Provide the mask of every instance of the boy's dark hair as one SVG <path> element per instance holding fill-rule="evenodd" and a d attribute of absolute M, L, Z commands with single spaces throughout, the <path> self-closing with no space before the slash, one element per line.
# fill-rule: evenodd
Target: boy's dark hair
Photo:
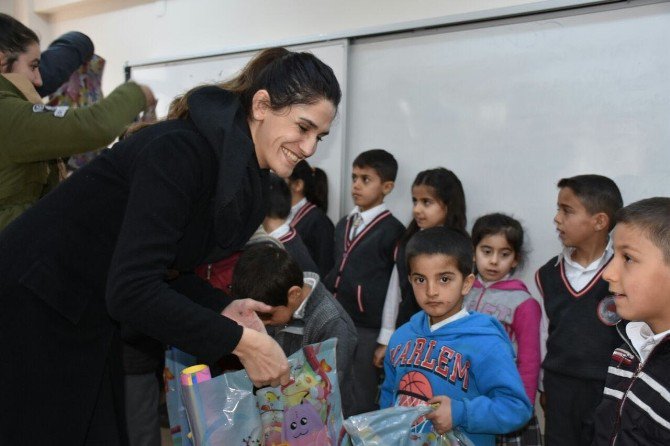
<path fill-rule="evenodd" d="M 290 181 L 303 180 L 303 191 L 306 199 L 318 207 L 326 214 L 328 210 L 328 178 L 325 172 L 320 168 L 310 166 L 307 161 L 302 160 L 296 164 L 292 173 L 289 177 Z"/>
<path fill-rule="evenodd" d="M 291 205 L 291 193 L 284 179 L 271 172 L 269 184 L 270 188 L 268 199 L 268 208 L 265 216 L 272 218 L 286 219 L 290 213 Z"/>
<path fill-rule="evenodd" d="M 379 176 L 382 182 L 391 181 L 395 181 L 396 179 L 398 168 L 398 163 L 392 154 L 382 149 L 372 149 L 360 153 L 355 159 L 352 164 L 354 167 L 363 168 L 373 168 Z"/>
<path fill-rule="evenodd" d="M 245 250 L 240 257 L 236 265 L 233 273 L 231 293 L 236 298 L 251 298 L 273 306 L 283 306 L 288 304 L 288 291 L 293 286 L 303 286 L 303 273 L 294 259 L 283 249 L 266 243 L 252 246 Z"/>
<path fill-rule="evenodd" d="M 614 215 L 623 205 L 623 200 L 619 189 L 615 182 L 609 178 L 604 176 L 593 174 L 589 174 L 560 179 L 556 186 L 562 189 L 567 187 L 571 189 L 590 214 L 594 214 L 602 212 L 608 216 L 610 225 L 609 227 L 610 232 L 614 225 Z"/>
<path fill-rule="evenodd" d="M 616 222 L 631 225 L 641 230 L 653 244 L 659 248 L 663 254 L 664 260 L 667 265 L 670 265 L 670 198 L 666 197 L 654 197 L 635 202 L 619 210 L 615 215 Z"/>
<path fill-rule="evenodd" d="M 411 261 L 416 257 L 422 255 L 433 255 L 437 254 L 452 257 L 457 261 L 458 268 L 464 277 L 467 276 L 473 272 L 473 264 L 474 252 L 472 242 L 470 238 L 465 231 L 439 226 L 420 231 L 413 235 L 409 241 L 406 248 L 406 259 L 408 271 L 411 273 Z"/>
<path fill-rule="evenodd" d="M 519 221 L 507 215 L 500 213 L 493 213 L 479 217 L 475 222 L 472 229 L 471 234 L 473 245 L 476 251 L 477 245 L 481 242 L 483 238 L 488 236 L 502 234 L 515 252 L 515 259 L 520 265 L 525 258 L 526 253 L 523 248 L 524 236 L 524 231 L 522 226 Z"/>

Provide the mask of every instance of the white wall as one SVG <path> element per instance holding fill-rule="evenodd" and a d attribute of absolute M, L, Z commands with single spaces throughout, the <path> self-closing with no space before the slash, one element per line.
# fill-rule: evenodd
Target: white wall
<path fill-rule="evenodd" d="M 584 0 L 449 0 L 418 0 L 409 2 L 404 0 L 201 0 L 90 0 L 69 2 L 74 6 L 63 8 L 48 16 L 53 37 L 71 30 L 79 30 L 89 35 L 95 42 L 97 53 L 108 61 L 102 87 L 107 91 L 123 81 L 123 67 L 125 62 L 152 59 L 168 59 L 187 55 L 220 52 L 226 48 L 267 44 L 340 33 L 407 22 L 446 17 L 464 18 L 496 15 L 523 10 L 540 9 L 584 2 Z"/>

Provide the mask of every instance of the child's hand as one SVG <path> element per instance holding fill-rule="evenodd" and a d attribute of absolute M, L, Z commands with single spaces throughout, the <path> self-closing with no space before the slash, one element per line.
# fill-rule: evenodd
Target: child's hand
<path fill-rule="evenodd" d="M 435 431 L 439 434 L 443 434 L 449 431 L 453 428 L 452 422 L 451 403 L 451 399 L 444 395 L 440 395 L 433 398 L 426 402 L 429 404 L 439 404 L 439 406 L 433 411 L 426 415 L 426 419 L 430 420 L 433 424 Z"/>
<path fill-rule="evenodd" d="M 373 357 L 373 363 L 376 367 L 381 368 L 382 368 L 387 347 L 386 345 L 378 344 L 375 350 Z"/>

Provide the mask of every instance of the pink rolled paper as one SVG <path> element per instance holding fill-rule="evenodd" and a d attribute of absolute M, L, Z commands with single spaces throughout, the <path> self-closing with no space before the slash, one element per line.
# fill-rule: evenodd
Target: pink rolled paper
<path fill-rule="evenodd" d="M 207 381 L 211 379 L 211 374 L 208 366 L 201 364 L 193 366 L 184 369 L 181 373 L 180 379 L 182 386 L 192 386 L 197 383 L 201 383 Z"/>

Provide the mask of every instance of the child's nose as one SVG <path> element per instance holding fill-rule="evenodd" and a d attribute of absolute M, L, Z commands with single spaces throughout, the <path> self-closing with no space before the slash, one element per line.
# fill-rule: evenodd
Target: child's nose
<path fill-rule="evenodd" d="M 615 269 L 616 259 L 613 259 L 605 269 L 603 272 L 602 277 L 605 280 L 610 283 L 614 282 L 616 278 L 616 271 Z"/>

